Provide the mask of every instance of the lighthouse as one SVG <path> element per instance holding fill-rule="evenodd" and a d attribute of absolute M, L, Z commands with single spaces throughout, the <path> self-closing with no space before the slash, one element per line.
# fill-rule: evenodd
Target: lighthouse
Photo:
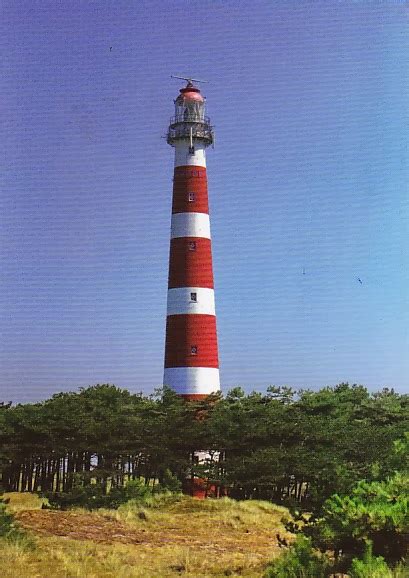
<path fill-rule="evenodd" d="M 205 110 L 205 99 L 192 80 L 186 78 L 187 84 L 176 98 L 174 115 L 171 119 L 167 135 L 167 143 L 173 147 L 175 152 L 169 264 L 164 379 L 164 384 L 186 399 L 202 399 L 220 389 L 211 239 L 206 164 L 206 148 L 214 142 L 213 129 Z"/>

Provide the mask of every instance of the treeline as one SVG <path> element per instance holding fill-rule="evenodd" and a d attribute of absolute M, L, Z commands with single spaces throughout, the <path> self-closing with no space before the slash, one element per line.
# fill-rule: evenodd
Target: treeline
<path fill-rule="evenodd" d="M 268 499 L 276 502 L 303 501 L 309 506 L 320 503 L 332 494 L 348 492 L 359 479 L 373 480 L 393 472 L 393 443 L 409 429 L 409 396 L 395 393 L 392 389 L 370 394 L 364 386 L 341 384 L 315 392 L 272 387 L 265 394 L 253 393 L 246 395 L 237 387 L 224 397 L 216 396 L 200 402 L 186 402 L 167 389 L 151 396 L 134 394 L 111 385 L 98 385 L 72 393 L 60 393 L 41 403 L 12 405 L 6 403 L 0 404 L 0 486 L 4 491 L 69 492 L 78 481 L 85 486 L 97 480 L 106 490 L 122 487 L 130 480 L 143 479 L 147 485 L 162 484 L 169 472 L 183 483 L 195 476 L 208 480 L 209 488 L 223 486 L 231 497 Z M 208 454 L 205 463 L 196 463 L 199 449 Z"/>

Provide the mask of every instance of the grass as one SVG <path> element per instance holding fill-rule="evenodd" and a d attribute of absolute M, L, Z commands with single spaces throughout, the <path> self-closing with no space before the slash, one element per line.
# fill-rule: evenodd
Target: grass
<path fill-rule="evenodd" d="M 135 502 L 128 503 L 115 510 L 100 510 L 93 512 L 79 509 L 66 512 L 55 512 L 41 509 L 42 500 L 32 494 L 8 494 L 10 510 L 14 512 L 21 525 L 35 538 L 35 549 L 0 541 L 0 575 L 4 578 L 29 578 L 34 577 L 77 578 L 153 578 L 183 576 L 187 578 L 237 576 L 251 577 L 262 576 L 267 564 L 279 551 L 276 541 L 276 534 L 287 535 L 280 520 L 288 512 L 283 508 L 261 501 L 237 502 L 228 498 L 200 501 L 184 496 L 150 504 L 150 507 L 142 507 Z"/>
<path fill-rule="evenodd" d="M 13 513 L 15 513 L 24 510 L 37 509 L 41 509 L 42 505 L 48 502 L 46 498 L 40 498 L 37 494 L 27 493 L 10 492 L 10 493 L 3 494 L 3 499 L 9 500 L 8 509 Z"/>

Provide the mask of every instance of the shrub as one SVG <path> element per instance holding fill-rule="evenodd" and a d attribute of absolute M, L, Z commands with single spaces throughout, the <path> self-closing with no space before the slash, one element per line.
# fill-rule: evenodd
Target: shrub
<path fill-rule="evenodd" d="M 159 487 L 159 491 L 163 491 L 163 490 L 175 493 L 180 493 L 182 490 L 182 484 L 178 478 L 167 468 L 165 471 Z"/>
<path fill-rule="evenodd" d="M 152 491 L 150 487 L 145 484 L 139 478 L 134 480 L 130 480 L 124 488 L 120 488 L 123 492 L 125 498 L 125 502 L 129 500 L 134 499 L 143 501 L 152 495 Z"/>
<path fill-rule="evenodd" d="M 399 564 L 392 569 L 389 567 L 382 556 L 374 557 L 372 550 L 372 543 L 368 542 L 364 555 L 362 559 L 356 558 L 353 559 L 348 574 L 351 578 L 406 578 L 409 574 L 407 565 Z"/>
<path fill-rule="evenodd" d="M 15 528 L 13 521 L 13 516 L 6 511 L 6 506 L 2 500 L 0 500 L 0 538 L 8 537 L 14 530 Z"/>
<path fill-rule="evenodd" d="M 49 492 L 45 493 L 45 497 L 47 497 L 51 508 L 55 509 L 66 510 L 75 507 L 82 507 L 86 509 L 92 510 L 100 508 L 116 509 L 135 495 L 139 495 L 139 488 L 132 486 L 127 494 L 127 488 L 112 488 L 107 494 L 104 485 L 98 482 L 97 483 L 84 486 L 77 480 L 72 489 L 66 492 Z"/>
<path fill-rule="evenodd" d="M 161 491 L 160 493 L 156 493 L 150 494 L 143 498 L 137 498 L 129 500 L 124 506 L 124 508 L 144 507 L 145 508 L 160 509 L 168 507 L 172 505 L 180 502 L 188 498 L 181 493 L 177 493 L 166 491 Z"/>
<path fill-rule="evenodd" d="M 5 503 L 0 499 L 0 540 L 6 540 L 9 542 L 18 543 L 22 545 L 23 547 L 33 549 L 35 545 L 32 539 L 22 530 L 18 526 L 15 522 L 13 515 L 8 512 Z"/>
<path fill-rule="evenodd" d="M 394 565 L 403 559 L 407 553 L 409 528 L 408 506 L 409 502 L 409 476 L 404 473 L 397 473 L 385 482 L 359 482 L 348 496 L 334 495 L 325 502 L 323 509 L 324 517 L 310 525 L 306 525 L 303 531 L 312 536 L 314 545 L 323 550 L 333 550 L 342 554 L 345 564 L 351 563 L 352 558 L 363 558 L 369 541 L 373 544 L 373 551 L 376 556 L 382 556 L 388 564 Z"/>
<path fill-rule="evenodd" d="M 328 576 L 331 566 L 329 559 L 324 555 L 317 552 L 312 548 L 310 539 L 302 535 L 298 535 L 295 541 L 283 555 L 270 564 L 263 578 L 325 578 Z"/>
<path fill-rule="evenodd" d="M 138 479 L 129 481 L 125 487 L 113 488 L 107 493 L 103 484 L 99 482 L 87 485 L 82 485 L 82 481 L 79 478 L 75 480 L 73 488 L 68 492 L 49 492 L 45 494 L 49 501 L 50 506 L 55 509 L 65 510 L 75 507 L 80 507 L 91 510 L 102 508 L 109 509 L 118 509 L 118 507 L 130 501 L 134 504 L 143 505 L 154 507 L 156 503 L 169 502 L 174 493 L 162 489 L 164 488 L 159 486 L 154 495 L 151 488 Z M 166 494 L 166 498 L 162 499 L 160 498 Z"/>
<path fill-rule="evenodd" d="M 363 559 L 354 558 L 349 572 L 350 578 L 368 578 L 369 576 L 372 578 L 392 578 L 393 576 L 392 572 L 388 567 L 383 557 L 374 557 L 370 549 L 365 555 Z"/>

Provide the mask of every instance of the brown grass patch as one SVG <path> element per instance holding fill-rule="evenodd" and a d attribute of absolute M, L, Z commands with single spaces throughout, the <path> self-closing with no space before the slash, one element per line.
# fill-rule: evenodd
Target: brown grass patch
<path fill-rule="evenodd" d="M 48 577 L 52 569 L 53 578 L 84 577 L 108 578 L 129 577 L 167 577 L 182 576 L 187 578 L 227 576 L 262 576 L 265 566 L 279 551 L 275 534 L 290 536 L 284 530 L 281 520 L 286 510 L 265 502 L 236 502 L 232 500 L 209 500 L 202 502 L 184 497 L 180 502 L 158 509 L 144 509 L 136 504 L 127 504 L 117 511 L 101 510 L 90 512 L 84 510 L 58 511 L 35 509 L 20 510 L 15 513 L 18 523 L 36 538 L 37 548 L 34 552 L 20 552 L 21 567 L 31 567 L 30 576 Z M 16 558 L 16 552 L 0 548 L 0 576 L 25 578 L 24 574 L 12 574 L 20 571 Z M 7 559 L 14 556 L 14 565 Z"/>

